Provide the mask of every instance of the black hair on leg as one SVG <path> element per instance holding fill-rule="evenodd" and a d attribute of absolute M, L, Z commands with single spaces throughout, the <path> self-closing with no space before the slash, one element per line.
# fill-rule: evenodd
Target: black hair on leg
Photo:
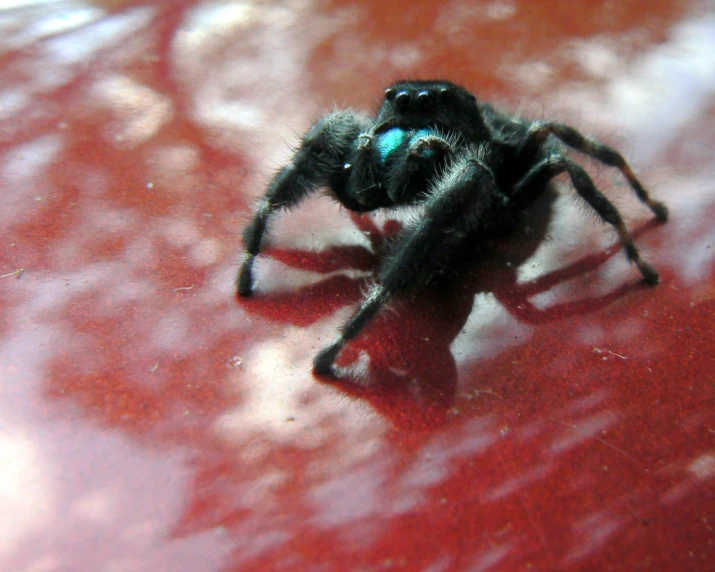
<path fill-rule="evenodd" d="M 527 204 L 532 197 L 532 189 L 537 189 L 541 187 L 552 178 L 564 172 L 568 173 L 576 191 L 595 211 L 604 222 L 610 224 L 616 229 L 621 243 L 629 260 L 637 266 L 646 281 L 650 284 L 658 284 L 659 276 L 657 272 L 649 263 L 642 259 L 626 226 L 620 214 L 616 208 L 596 187 L 590 177 L 582 167 L 567 157 L 559 155 L 552 155 L 532 168 L 516 186 L 514 200 L 519 204 Z"/>

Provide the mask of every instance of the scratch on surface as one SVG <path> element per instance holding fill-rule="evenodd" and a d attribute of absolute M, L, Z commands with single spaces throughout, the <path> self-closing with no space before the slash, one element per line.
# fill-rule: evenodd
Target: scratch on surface
<path fill-rule="evenodd" d="M 606 353 L 624 360 L 630 359 L 629 358 L 625 356 L 609 350 L 601 349 L 603 348 L 594 347 L 592 351 L 600 355 Z M 604 358 L 602 359 L 606 359 L 608 358 Z"/>
<path fill-rule="evenodd" d="M 548 542 L 545 534 L 543 530 L 535 519 L 527 504 L 524 502 L 522 493 L 517 489 L 515 492 L 519 501 L 523 509 L 526 514 L 530 524 L 534 530 L 542 545 L 548 554 L 552 562 L 555 561 L 555 554 Z M 504 472 L 508 474 L 507 468 L 501 455 L 496 446 L 494 452 L 498 458 Z M 518 478 L 515 475 L 514 478 Z"/>
<path fill-rule="evenodd" d="M 475 389 L 471 392 L 465 394 L 466 399 L 470 401 L 475 398 L 480 394 L 485 393 L 493 396 L 499 399 L 503 398 L 498 394 L 492 390 L 487 388 L 488 389 Z"/>
<path fill-rule="evenodd" d="M 16 275 L 17 280 L 21 277 L 25 270 L 24 268 L 20 268 L 20 269 L 14 271 L 6 274 L 0 275 L 0 278 L 4 278 Z"/>
<path fill-rule="evenodd" d="M 611 444 L 603 439 L 598 437 L 594 437 L 595 440 L 611 448 L 622 455 L 631 460 L 637 462 L 637 460 L 633 456 L 629 454 L 625 451 Z"/>
<path fill-rule="evenodd" d="M 409 364 L 408 364 L 400 350 L 399 344 L 397 343 L 392 335 L 392 333 L 388 331 L 388 335 L 393 343 L 398 355 L 402 362 L 404 366 L 404 367 L 409 368 Z"/>
<path fill-rule="evenodd" d="M 481 393 L 484 393 L 492 395 L 500 399 L 502 399 L 502 397 L 491 389 L 475 389 L 472 393 L 473 397 Z"/>
<path fill-rule="evenodd" d="M 175 292 L 183 290 L 192 290 L 195 286 L 196 285 L 192 285 L 188 287 L 179 287 L 174 289 L 173 291 Z"/>
<path fill-rule="evenodd" d="M 601 438 L 597 436 L 593 436 L 593 439 L 611 448 L 622 455 L 631 460 L 638 462 L 632 455 Z M 579 429 L 578 425 L 568 423 L 561 421 L 557 419 L 549 418 L 549 420 L 574 429 Z"/>

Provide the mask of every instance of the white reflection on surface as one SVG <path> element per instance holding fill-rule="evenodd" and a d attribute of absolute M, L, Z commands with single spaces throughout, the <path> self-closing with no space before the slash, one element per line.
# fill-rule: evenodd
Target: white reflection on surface
<path fill-rule="evenodd" d="M 314 488 L 311 496 L 318 509 L 313 520 L 318 526 L 329 529 L 342 526 L 365 519 L 372 516 L 385 518 L 391 511 L 389 507 L 385 507 L 386 496 L 384 492 L 386 482 L 392 472 L 392 467 L 383 467 L 384 458 L 377 462 L 373 461 L 365 466 L 346 472 L 340 476 L 322 483 Z"/>
<path fill-rule="evenodd" d="M 512 552 L 517 552 L 519 547 L 518 547 L 517 543 L 505 543 L 505 544 L 484 550 L 479 555 L 469 567 L 470 572 L 482 572 L 488 570 L 492 570 Z"/>
<path fill-rule="evenodd" d="M 626 524 L 624 519 L 615 518 L 609 511 L 600 511 L 587 516 L 574 524 L 573 529 L 573 533 L 575 537 L 573 544 L 574 548 L 566 554 L 563 560 L 563 564 L 568 565 L 582 560 L 600 549 Z"/>
<path fill-rule="evenodd" d="M 48 177 L 48 170 L 63 147 L 64 139 L 58 135 L 45 135 L 31 142 L 13 147 L 0 158 L 0 175 L 3 185 L 6 190 L 3 194 L 3 205 L 0 211 L 0 229 L 6 230 L 10 225 L 30 220 L 52 200 L 52 188 L 46 181 Z"/>
<path fill-rule="evenodd" d="M 577 446 L 591 441 L 594 437 L 610 428 L 617 422 L 618 414 L 612 411 L 604 411 L 591 416 L 579 419 L 578 425 L 574 425 L 564 431 L 565 434 L 561 436 L 551 444 L 548 450 L 550 454 L 559 454 L 567 451 Z"/>
<path fill-rule="evenodd" d="M 462 41 L 466 40 L 469 34 L 474 34 L 465 24 L 480 23 L 487 26 L 492 21 L 506 20 L 514 16 L 518 9 L 514 1 L 498 0 L 477 3 L 463 0 L 453 0 L 442 5 L 435 27 L 451 41 L 455 41 L 454 35 L 464 34 Z"/>
<path fill-rule="evenodd" d="M 483 454 L 497 441 L 499 435 L 492 418 L 482 418 L 464 424 L 451 433 L 449 437 L 437 435 L 427 440 L 414 454 L 415 460 L 407 465 L 386 446 L 372 447 L 371 458 L 352 463 L 349 470 L 337 471 L 333 468 L 313 485 L 309 495 L 317 510 L 313 521 L 320 527 L 343 530 L 345 535 L 361 522 L 367 535 L 369 521 L 373 519 L 381 520 L 393 516 L 421 510 L 434 488 L 449 479 L 458 466 Z"/>
<path fill-rule="evenodd" d="M 219 534 L 211 532 L 171 544 L 163 542 L 181 507 L 185 459 L 178 455 L 158 456 L 123 436 L 97 429 L 57 412 L 48 419 L 39 397 L 48 378 L 49 361 L 66 346 L 70 336 L 56 328 L 44 325 L 42 317 L 56 306 L 34 298 L 7 318 L 17 327 L 13 337 L 0 343 L 0 370 L 3 374 L 0 390 L 0 504 L 0 564 L 5 570 L 56 569 L 139 569 L 151 562 L 160 567 L 168 561 L 199 564 L 213 560 L 218 565 L 229 548 Z M 211 544 L 216 551 L 196 557 L 196 547 Z M 162 487 L 147 487 L 147 479 L 161 483 Z M 91 356 L 84 356 L 85 365 L 91 365 Z"/>
<path fill-rule="evenodd" d="M 679 466 L 668 467 L 668 471 L 679 474 L 684 473 L 685 477 L 671 488 L 663 493 L 661 497 L 662 503 L 666 505 L 673 505 L 683 500 L 707 483 L 715 478 L 715 453 L 711 452 L 707 452 L 693 460 L 683 467 Z"/>
<path fill-rule="evenodd" d="M 2 92 L 3 140 L 25 140 L 5 151 L 0 168 L 3 190 L 2 226 L 29 225 L 34 217 L 58 210 L 70 220 L 47 244 L 17 240 L 20 248 L 2 263 L 28 266 L 21 280 L 4 280 L 0 286 L 14 304 L 2 311 L 8 325 L 0 345 L 0 419 L 1 456 L 10 455 L 0 469 L 0 567 L 5 570 L 36 569 L 161 569 L 174 560 L 191 569 L 217 569 L 231 546 L 217 529 L 166 543 L 171 527 L 179 518 L 186 479 L 185 457 L 157 455 L 137 442 L 95 426 L 80 413 L 81 405 L 60 403 L 50 413 L 43 398 L 54 381 L 57 365 L 70 368 L 75 376 L 112 376 L 107 369 L 108 356 L 115 351 L 125 355 L 127 381 L 152 388 L 163 375 L 161 368 L 153 372 L 142 360 L 165 364 L 157 353 L 192 352 L 202 340 L 201 329 L 192 321 L 191 302 L 141 315 L 120 324 L 107 342 L 95 331 L 97 324 L 110 323 L 135 303 L 145 306 L 172 287 L 147 268 L 159 258 L 167 237 L 179 248 L 191 247 L 192 260 L 215 266 L 222 250 L 215 240 L 188 226 L 191 219 L 154 218 L 151 225 L 140 208 L 116 202 L 116 183 L 105 165 L 83 164 L 79 153 L 65 163 L 71 129 L 86 116 L 76 117 L 53 103 L 38 101 L 47 91 L 62 88 L 85 72 L 90 62 L 108 50 L 131 61 L 143 48 L 142 41 L 125 41 L 147 22 L 153 11 L 143 8 L 108 18 L 96 8 L 61 2 L 62 10 L 34 18 L 35 12 L 0 13 L 0 27 L 24 17 L 34 21 L 21 33 L 4 35 L 0 43 L 18 46 L 40 39 L 34 49 L 13 59 L 1 72 L 8 88 Z M 83 114 L 101 107 L 116 113 L 115 134 L 131 146 L 150 140 L 172 117 L 168 100 L 128 76 L 96 74 L 81 86 L 76 103 Z M 234 312 L 227 321 L 209 325 L 213 328 L 241 331 Z M 118 246 L 114 256 L 93 248 L 114 240 Z M 137 332 L 151 340 L 134 346 L 125 340 L 137 340 Z M 57 205 L 77 189 L 69 208 Z M 212 295 L 210 304 L 228 304 Z M 136 190 L 150 194 L 140 182 Z M 118 398 L 108 391 L 106 400 Z"/>
<path fill-rule="evenodd" d="M 218 418 L 214 430 L 224 439 L 249 444 L 252 436 L 263 435 L 275 443 L 288 443 L 301 448 L 316 449 L 339 434 L 345 439 L 349 434 L 352 441 L 361 433 L 371 434 L 382 432 L 387 424 L 378 419 L 365 416 L 358 406 L 347 400 L 343 400 L 317 386 L 311 372 L 312 357 L 320 340 L 330 339 L 337 324 L 346 318 L 348 309 L 306 328 L 285 327 L 273 340 L 256 344 L 243 356 L 242 369 L 235 377 L 242 399 L 239 408 Z M 345 454 L 341 463 L 352 463 L 351 454 Z M 244 371 L 250 372 L 250 380 L 245 376 Z"/>
<path fill-rule="evenodd" d="M 72 31 L 79 26 L 97 20 L 105 15 L 103 10 L 87 6 L 85 2 L 69 0 L 65 1 L 49 0 L 26 1 L 0 0 L 0 51 L 8 51 L 25 48 L 34 41 L 44 39 L 52 35 Z M 44 4 L 46 5 L 33 10 L 35 4 Z"/>
<path fill-rule="evenodd" d="M 45 74 L 40 83 L 46 88 L 52 85 L 56 85 L 56 78 L 64 78 L 65 82 L 68 77 L 62 74 L 76 64 L 84 64 L 104 48 L 111 46 L 116 46 L 118 42 L 125 41 L 136 33 L 141 26 L 148 21 L 154 11 L 147 7 L 142 7 L 110 17 L 97 19 L 95 24 L 78 28 L 71 34 L 55 36 L 51 36 L 43 42 L 42 49 L 45 53 L 47 62 L 53 62 L 55 68 L 44 67 Z M 56 76 L 49 72 L 53 70 L 61 73 Z"/>
<path fill-rule="evenodd" d="M 554 466 L 546 465 L 535 466 L 519 475 L 505 480 L 496 487 L 486 492 L 482 497 L 485 502 L 497 502 L 512 495 L 519 494 L 533 484 L 543 480 L 554 472 Z"/>
<path fill-rule="evenodd" d="M 50 487 L 50 478 L 41 453 L 31 437 L 0 429 L 0 505 L 3 509 L 0 513 L 0 556 L 4 552 L 12 549 L 29 535 L 41 530 L 48 520 L 48 516 L 56 513 L 55 500 Z"/>
<path fill-rule="evenodd" d="M 173 55 L 179 76 L 192 87 L 193 112 L 200 123 L 228 147 L 237 147 L 263 165 L 274 167 L 268 161 L 284 162 L 288 151 L 280 140 L 294 140 L 295 134 L 284 122 L 290 116 L 292 129 L 299 128 L 301 117 L 305 127 L 307 118 L 317 112 L 306 85 L 305 67 L 311 53 L 319 43 L 345 22 L 342 18 L 330 18 L 311 12 L 313 2 L 286 2 L 256 6 L 251 2 L 233 2 L 224 4 L 199 4 L 191 11 L 176 38 Z M 312 22 L 310 27 L 294 25 L 309 12 Z M 207 67 L 203 62 L 210 57 L 212 65 Z M 223 52 L 223 57 L 215 58 L 217 50 Z"/>
<path fill-rule="evenodd" d="M 0 120 L 7 120 L 12 118 L 23 108 L 30 102 L 30 96 L 27 91 L 20 88 L 5 88 L 0 91 Z"/>
<path fill-rule="evenodd" d="M 697 481 L 706 481 L 715 478 L 715 453 L 710 453 L 710 452 L 700 456 L 688 465 L 687 469 Z"/>
<path fill-rule="evenodd" d="M 425 489 L 446 479 L 450 472 L 451 465 L 465 458 L 471 458 L 488 450 L 497 440 L 499 434 L 495 419 L 488 417 L 480 417 L 461 426 L 455 433 L 455 438 L 446 443 L 444 437 L 438 436 L 428 442 L 415 454 L 414 459 L 407 467 L 399 482 L 406 489 L 412 488 Z"/>
<path fill-rule="evenodd" d="M 103 78 L 94 83 L 89 95 L 93 105 L 110 107 L 116 113 L 116 117 L 107 127 L 107 133 L 109 140 L 119 146 L 130 148 L 146 141 L 155 135 L 164 124 L 170 119 L 173 112 L 170 100 L 152 90 L 124 76 L 115 75 Z"/>
<path fill-rule="evenodd" d="M 618 127 L 627 129 L 633 136 L 634 153 L 639 162 L 652 162 L 672 143 L 684 135 L 683 129 L 692 118 L 704 114 L 715 93 L 715 15 L 709 15 L 698 19 L 684 22 L 673 29 L 669 41 L 662 46 L 657 47 L 627 69 L 624 74 L 611 80 L 609 109 L 603 109 L 603 115 L 611 115 L 623 119 Z"/>
<path fill-rule="evenodd" d="M 450 349 L 457 363 L 470 362 L 475 360 L 487 358 L 504 351 L 510 347 L 527 342 L 531 334 L 531 328 L 513 316 L 489 293 L 482 293 L 475 296 L 472 310 L 461 332 L 451 344 Z"/>

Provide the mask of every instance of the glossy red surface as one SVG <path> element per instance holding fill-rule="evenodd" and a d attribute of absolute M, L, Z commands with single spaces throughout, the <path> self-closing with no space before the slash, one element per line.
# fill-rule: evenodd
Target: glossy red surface
<path fill-rule="evenodd" d="M 276 2 L 16 1 L 0 10 L 0 190 L 2 194 L 0 276 L 0 570 L 354 570 L 621 569 L 712 569 L 715 555 L 715 392 L 715 223 L 715 103 L 715 11 L 708 1 L 610 2 L 361 2 L 298 0 Z M 621 206 L 645 256 L 663 275 L 659 287 L 644 287 L 608 233 L 576 204 L 563 180 L 555 197 L 543 199 L 512 237 L 487 242 L 442 288 L 405 297 L 377 319 L 340 359 L 369 361 L 368 384 L 326 383 L 310 374 L 310 361 L 352 311 L 379 259 L 380 244 L 396 223 L 351 216 L 323 198 L 276 222 L 270 248 L 257 264 L 258 296 L 237 301 L 232 284 L 241 253 L 241 231 L 271 172 L 289 157 L 289 146 L 320 112 L 334 104 L 370 109 L 379 101 L 384 85 L 401 76 L 451 78 L 516 112 L 568 121 L 622 149 L 656 197 L 668 202 L 673 218 L 665 225 L 654 224 L 615 172 L 587 162 L 598 183 Z"/>

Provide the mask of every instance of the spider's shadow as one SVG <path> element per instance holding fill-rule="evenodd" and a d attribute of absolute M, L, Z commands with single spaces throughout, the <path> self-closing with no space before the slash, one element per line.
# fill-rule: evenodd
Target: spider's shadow
<path fill-rule="evenodd" d="M 643 287 L 642 282 L 629 282 L 604 295 L 593 296 L 540 309 L 529 298 L 594 270 L 620 251 L 617 247 L 584 257 L 572 264 L 522 284 L 517 283 L 517 268 L 533 254 L 544 239 L 553 211 L 555 192 L 548 192 L 522 214 L 515 225 L 502 234 L 474 237 L 475 249 L 463 253 L 446 274 L 426 288 L 400 297 L 365 328 L 359 337 L 345 347 L 338 361 L 339 378 L 326 380 L 347 394 L 367 400 L 398 427 L 426 429 L 442 424 L 454 402 L 457 382 L 457 367 L 449 346 L 462 330 L 473 308 L 475 295 L 490 292 L 508 312 L 523 323 L 538 324 L 591 313 L 612 303 L 633 289 Z M 306 326 L 340 308 L 360 301 L 363 280 L 337 274 L 325 280 L 290 292 L 257 296 L 241 300 L 246 310 L 280 321 Z M 365 270 L 376 269 L 389 237 L 399 230 L 399 225 L 389 223 L 380 230 L 370 217 L 355 215 L 353 220 L 372 242 L 374 254 L 361 247 L 336 247 L 317 253 L 272 249 L 265 253 L 289 265 L 324 273 L 348 269 Z M 362 361 L 361 354 L 370 356 L 369 365 L 360 368 L 360 383 L 355 383 L 350 368 L 339 366 Z M 653 221 L 642 226 L 633 235 L 637 237 L 657 224 Z"/>

